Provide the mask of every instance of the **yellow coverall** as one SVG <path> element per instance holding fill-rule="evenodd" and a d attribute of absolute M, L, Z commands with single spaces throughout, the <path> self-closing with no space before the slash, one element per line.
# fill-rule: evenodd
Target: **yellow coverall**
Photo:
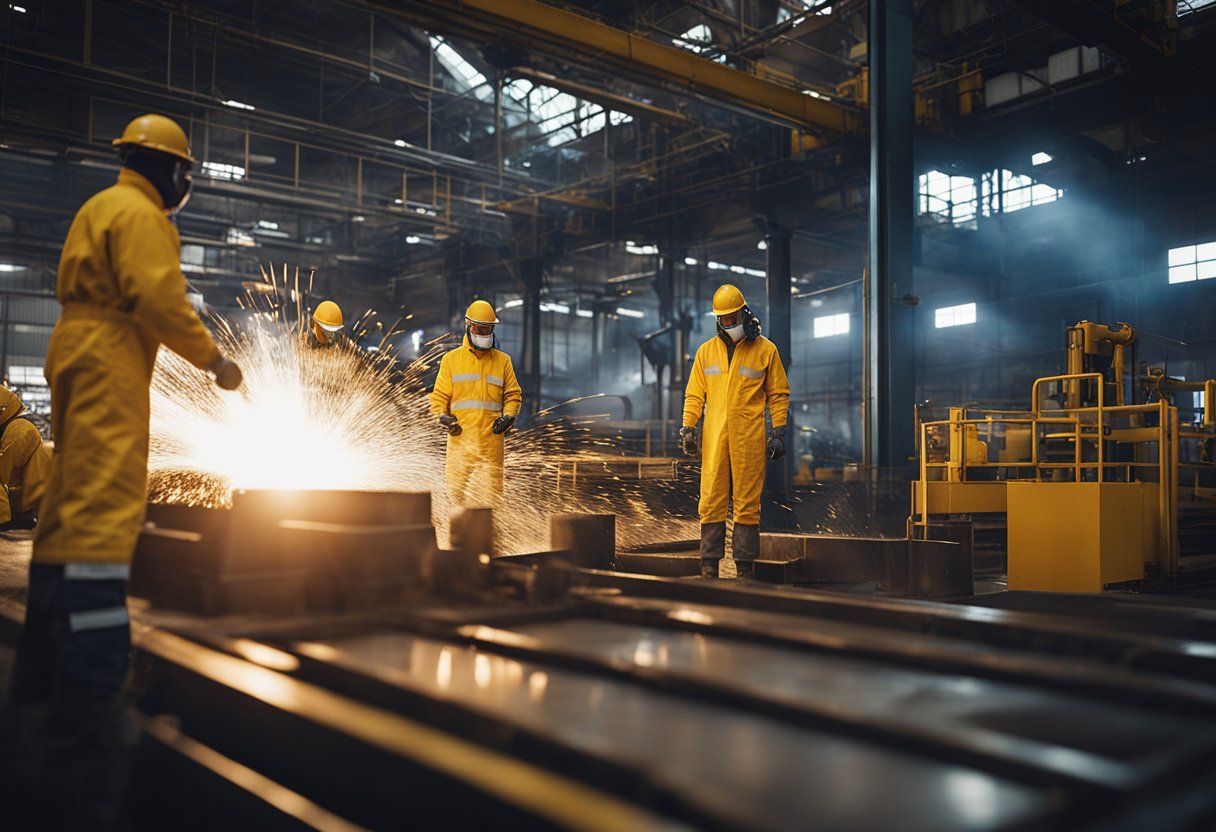
<path fill-rule="evenodd" d="M 509 356 L 498 349 L 478 350 L 472 347 L 466 333 L 462 345 L 444 354 L 431 398 L 431 413 L 437 416 L 449 413 L 457 418 L 462 430 L 458 436 L 448 436 L 445 472 L 449 493 L 455 505 L 471 507 L 493 506 L 502 493 L 504 450 L 504 435 L 492 433 L 492 423 L 501 415 L 518 416 L 522 402 L 522 393 Z"/>
<path fill-rule="evenodd" d="M 146 508 L 149 428 L 149 388 L 157 352 L 161 343 L 202 369 L 219 359 L 218 347 L 188 302 L 180 266 L 180 236 L 164 213 L 162 197 L 144 176 L 123 168 L 115 185 L 98 193 L 83 205 L 70 227 L 59 266 L 58 297 L 64 309 L 51 337 L 45 372 L 52 394 L 52 432 L 56 446 L 33 548 L 33 562 L 47 564 L 84 563 L 130 564 Z"/>
<path fill-rule="evenodd" d="M 790 391 L 786 374 L 775 344 L 762 336 L 737 343 L 729 363 L 727 346 L 722 337 L 716 335 L 698 347 L 686 389 L 682 423 L 686 428 L 695 426 L 704 408 L 705 419 L 702 434 L 702 463 L 699 511 L 701 524 L 720 523 L 727 519 L 728 499 L 733 490 L 733 515 L 736 525 L 758 525 L 760 501 L 766 462 L 766 436 L 764 410 L 767 403 L 774 429 L 787 423 Z"/>
<path fill-rule="evenodd" d="M 7 523 L 16 515 L 37 509 L 44 492 L 51 463 L 51 454 L 36 426 L 26 418 L 18 418 L 25 408 L 17 394 L 7 388 L 0 386 L 0 423 L 3 427 L 0 436 L 0 523 Z"/>

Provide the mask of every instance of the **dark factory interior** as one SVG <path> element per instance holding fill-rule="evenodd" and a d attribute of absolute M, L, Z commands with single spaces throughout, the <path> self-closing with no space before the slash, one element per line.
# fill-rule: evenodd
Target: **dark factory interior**
<path fill-rule="evenodd" d="M 1216 0 L 19 0 L 0 9 L 0 829 L 352 830 L 497 828 L 597 830 L 1196 830 L 1216 828 L 1216 21 Z"/>

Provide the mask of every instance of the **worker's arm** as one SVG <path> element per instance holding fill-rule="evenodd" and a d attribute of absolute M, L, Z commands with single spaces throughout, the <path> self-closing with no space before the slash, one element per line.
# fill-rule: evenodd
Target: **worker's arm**
<path fill-rule="evenodd" d="M 704 371 L 704 350 L 698 348 L 686 387 L 683 409 L 683 415 L 682 426 L 687 427 L 695 426 L 702 414 L 706 392 L 706 385 Z"/>
<path fill-rule="evenodd" d="M 513 368 L 512 360 L 506 355 L 506 362 L 503 374 L 503 389 L 502 394 L 504 415 L 518 417 L 522 404 L 522 392 Z"/>
<path fill-rule="evenodd" d="M 450 352 L 442 358 L 434 388 L 430 396 L 432 415 L 443 415 L 449 412 L 452 390 L 451 372 L 449 358 Z"/>
<path fill-rule="evenodd" d="M 180 249 L 177 233 L 164 217 L 152 210 L 131 209 L 123 212 L 110 232 L 109 243 L 111 262 L 118 277 L 121 293 L 139 323 L 158 341 L 199 368 L 210 368 L 220 357 L 219 349 L 186 297 L 186 282 L 180 268 Z"/>
<path fill-rule="evenodd" d="M 18 419 L 10 423 L 0 438 L 0 485 L 11 486 L 17 477 L 18 472 L 22 471 L 42 442 L 41 437 L 36 428 L 28 420 Z"/>
<path fill-rule="evenodd" d="M 790 392 L 788 380 L 779 352 L 774 346 L 772 357 L 767 371 L 765 375 L 765 394 L 773 428 L 785 427 L 788 419 Z"/>

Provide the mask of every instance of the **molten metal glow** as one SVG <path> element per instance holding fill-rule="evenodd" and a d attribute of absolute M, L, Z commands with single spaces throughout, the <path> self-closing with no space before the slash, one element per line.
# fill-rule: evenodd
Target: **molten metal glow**
<path fill-rule="evenodd" d="M 239 330 L 222 319 L 214 320 L 221 349 L 241 365 L 245 381 L 237 392 L 220 391 L 209 376 L 165 349 L 159 353 L 151 390 L 150 500 L 213 507 L 230 506 L 233 489 L 430 491 L 439 545 L 446 546 L 450 505 L 444 478 L 446 435 L 430 414 L 428 392 L 440 356 L 455 345 L 454 338 L 426 345 L 420 359 L 399 364 L 390 348 L 367 353 L 343 341 L 327 349 L 310 348 L 306 334 L 309 312 L 300 301 L 283 301 L 306 296 L 299 283 L 289 290 L 285 266 L 282 279 L 271 272 L 251 288 Z M 594 468 L 606 455 L 620 458 L 621 450 L 613 439 L 595 436 L 586 425 L 597 416 L 574 421 L 560 420 L 510 432 L 506 437 L 504 510 L 495 513 L 496 546 L 504 553 L 546 550 L 550 514 L 569 512 L 616 513 L 619 545 L 695 537 L 695 521 L 688 518 L 695 482 L 691 477 L 656 479 L 594 478 Z M 570 464 L 581 464 L 579 477 L 576 491 Z M 349 327 L 356 334 L 367 323 L 366 315 Z M 676 503 L 683 503 L 683 517 L 672 516 Z"/>

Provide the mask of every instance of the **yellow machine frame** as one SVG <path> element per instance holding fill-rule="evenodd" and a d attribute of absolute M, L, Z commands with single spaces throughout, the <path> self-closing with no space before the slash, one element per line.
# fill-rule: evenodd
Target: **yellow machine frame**
<path fill-rule="evenodd" d="M 1190 383 L 1151 374 L 1146 381 L 1160 393 L 1202 389 L 1206 394 L 1202 429 L 1182 430 L 1177 409 L 1164 397 L 1153 403 L 1125 404 L 1123 385 L 1102 372 L 1071 372 L 1037 379 L 1032 386 L 1030 411 L 951 408 L 948 420 L 918 423 L 919 475 L 912 485 L 909 534 L 923 537 L 928 526 L 959 515 L 1006 513 L 1010 525 L 1010 588 L 1098 591 L 1107 583 L 1143 578 L 1146 563 L 1163 575 L 1180 573 L 1178 523 L 1180 496 L 1188 506 L 1216 508 L 1216 488 L 1200 486 L 1201 473 L 1216 470 L 1216 458 L 1208 452 L 1197 460 L 1179 462 L 1179 446 L 1187 440 L 1216 441 L 1216 380 Z M 1124 377 L 1123 350 L 1134 341 L 1134 331 L 1127 324 L 1118 329 L 1082 322 L 1069 329 L 1069 370 L 1082 367 L 1084 355 L 1110 355 L 1115 380 Z M 1216 565 L 1216 544 L 1209 556 L 1187 557 L 1186 567 Z M 1044 408 L 1043 391 L 1049 387 L 1058 392 L 1059 408 Z M 1024 484 L 1057 484 L 1054 489 L 1027 490 Z M 1016 508 L 1011 516 L 1011 484 L 1017 484 Z M 1061 568 L 1060 558 L 1075 560 L 1070 568 Z M 1128 563 L 1141 566 L 1129 575 Z M 1068 548 L 1056 545 L 1067 538 Z"/>

